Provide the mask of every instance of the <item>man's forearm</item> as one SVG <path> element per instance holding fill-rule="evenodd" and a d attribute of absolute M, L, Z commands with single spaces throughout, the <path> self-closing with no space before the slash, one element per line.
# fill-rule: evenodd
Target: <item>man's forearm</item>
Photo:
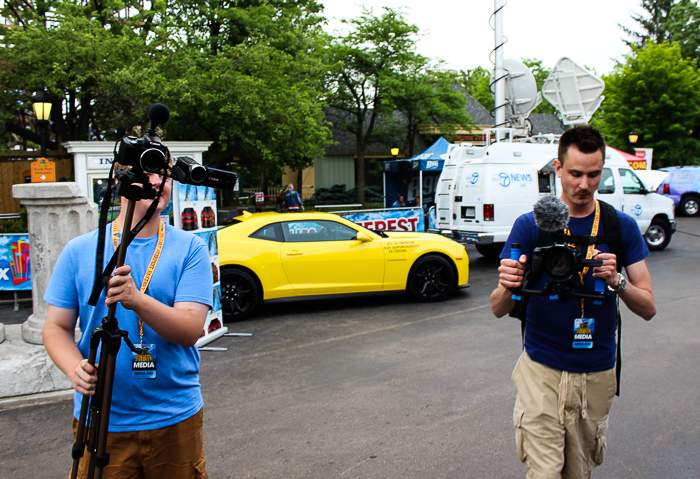
<path fill-rule="evenodd" d="M 500 284 L 492 293 L 490 298 L 492 314 L 497 317 L 502 317 L 511 312 L 516 302 L 512 298 L 512 292 L 507 288 Z"/>
<path fill-rule="evenodd" d="M 133 309 L 134 313 L 146 323 L 157 335 L 166 340 L 187 347 L 194 345 L 201 335 L 208 309 L 206 305 L 195 303 L 188 303 L 191 307 L 171 307 L 164 304 L 151 297 L 145 296 L 139 307 Z"/>

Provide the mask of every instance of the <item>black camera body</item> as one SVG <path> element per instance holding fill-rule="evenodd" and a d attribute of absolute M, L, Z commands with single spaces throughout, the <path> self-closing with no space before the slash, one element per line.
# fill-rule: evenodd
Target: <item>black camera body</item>
<path fill-rule="evenodd" d="M 142 170 L 149 173 L 156 173 L 161 172 L 166 168 L 167 164 L 168 149 L 157 136 L 152 136 L 147 134 L 140 138 L 130 136 L 122 138 L 117 146 L 115 159 L 119 164 Z"/>
<path fill-rule="evenodd" d="M 602 266 L 603 260 L 586 259 L 585 250 L 587 246 L 586 242 L 576 243 L 566 243 L 567 236 L 561 234 L 553 237 L 551 244 L 536 247 L 533 251 L 530 269 L 527 274 L 522 293 L 527 294 L 549 295 L 551 299 L 569 300 L 573 297 L 588 297 L 594 299 L 601 299 L 602 291 L 592 295 L 574 291 L 581 288 L 581 281 L 580 276 L 587 267 Z M 548 280 L 542 290 L 533 289 L 543 274 Z"/>

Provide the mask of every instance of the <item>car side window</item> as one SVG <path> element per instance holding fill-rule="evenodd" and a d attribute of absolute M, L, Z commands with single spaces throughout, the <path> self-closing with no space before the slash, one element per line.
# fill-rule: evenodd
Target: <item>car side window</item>
<path fill-rule="evenodd" d="M 622 187 L 625 194 L 643 194 L 645 190 L 643 185 L 641 181 L 634 173 L 631 169 L 620 169 L 620 174 Z"/>
<path fill-rule="evenodd" d="M 293 221 L 282 223 L 282 230 L 285 242 L 305 242 L 336 241 L 351 240 L 356 239 L 357 231 L 339 223 L 332 221 L 306 221 Z"/>
<path fill-rule="evenodd" d="M 601 180 L 599 184 L 598 191 L 599 194 L 611 194 L 615 193 L 615 184 L 614 179 L 611 168 L 603 168 L 601 176 Z"/>
<path fill-rule="evenodd" d="M 279 224 L 275 223 L 275 224 L 266 225 L 249 236 L 252 238 L 267 240 L 280 242 L 284 241 L 280 231 Z"/>

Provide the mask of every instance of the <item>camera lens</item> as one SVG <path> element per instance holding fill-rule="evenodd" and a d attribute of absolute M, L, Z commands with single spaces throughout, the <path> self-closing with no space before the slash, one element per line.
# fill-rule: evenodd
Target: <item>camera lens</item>
<path fill-rule="evenodd" d="M 576 272 L 576 262 L 574 254 L 569 248 L 553 246 L 546 254 L 543 259 L 543 270 L 545 274 L 553 280 L 558 281 L 565 281 L 571 278 Z"/>
<path fill-rule="evenodd" d="M 144 171 L 151 173 L 156 173 L 160 172 L 164 169 L 166 165 L 166 161 L 165 154 L 161 151 L 155 148 L 151 148 L 144 151 L 142 154 L 140 159 L 141 167 Z"/>
<path fill-rule="evenodd" d="M 201 165 L 195 164 L 190 166 L 190 178 L 193 183 L 198 184 L 202 183 L 206 179 L 207 175 L 207 169 Z"/>

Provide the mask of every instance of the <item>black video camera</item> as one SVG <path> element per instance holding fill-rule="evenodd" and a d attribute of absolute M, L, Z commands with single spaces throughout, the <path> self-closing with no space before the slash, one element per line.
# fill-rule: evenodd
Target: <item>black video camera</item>
<path fill-rule="evenodd" d="M 122 165 L 129 166 L 138 170 L 139 169 L 149 173 L 159 173 L 167 168 L 169 150 L 156 135 L 156 127 L 163 124 L 168 121 L 170 112 L 165 105 L 157 103 L 152 106 L 149 111 L 149 116 L 151 120 L 151 126 L 146 134 L 140 138 L 130 136 L 122 138 L 117 144 L 115 148 L 115 160 Z"/>
<path fill-rule="evenodd" d="M 203 186 L 228 190 L 232 190 L 235 186 L 238 176 L 234 173 L 228 171 L 205 167 L 196 162 L 192 158 L 186 157 L 177 157 L 175 163 L 171 169 L 171 174 L 173 178 L 181 183 Z"/>

